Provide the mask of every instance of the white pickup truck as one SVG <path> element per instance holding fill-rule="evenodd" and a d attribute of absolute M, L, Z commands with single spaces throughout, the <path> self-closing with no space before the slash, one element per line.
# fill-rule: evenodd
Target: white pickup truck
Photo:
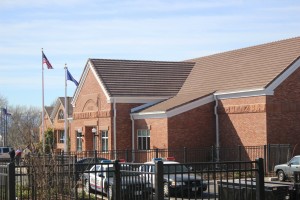
<path fill-rule="evenodd" d="M 104 160 L 99 164 L 95 165 L 91 167 L 89 171 L 88 171 L 83 174 L 84 182 L 84 190 L 88 193 L 94 190 L 102 193 L 107 194 L 108 199 L 114 199 L 113 194 L 114 177 L 115 171 L 114 164 L 109 160 Z M 122 162 L 121 167 L 121 195 L 130 199 L 148 199 L 151 194 L 152 190 L 150 183 L 143 181 L 137 172 L 131 171 L 129 166 Z"/>

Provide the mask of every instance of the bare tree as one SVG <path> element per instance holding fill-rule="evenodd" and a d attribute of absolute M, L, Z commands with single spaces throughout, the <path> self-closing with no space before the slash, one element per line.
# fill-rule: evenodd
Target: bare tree
<path fill-rule="evenodd" d="M 11 119 L 9 124 L 8 139 L 8 143 L 12 146 L 26 146 L 34 142 L 38 141 L 38 129 L 40 122 L 40 109 L 36 108 L 37 107 L 16 106 L 17 107 L 10 108 L 11 117 L 9 118 Z"/>

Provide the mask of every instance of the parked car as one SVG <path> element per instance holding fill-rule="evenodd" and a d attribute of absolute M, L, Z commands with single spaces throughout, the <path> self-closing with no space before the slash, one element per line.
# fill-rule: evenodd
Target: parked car
<path fill-rule="evenodd" d="M 12 147 L 0 147 L 0 159 L 9 159 L 10 157 L 9 153 L 12 149 Z"/>
<path fill-rule="evenodd" d="M 176 162 L 174 158 L 169 158 L 165 159 L 161 158 L 154 158 L 151 162 L 147 162 L 139 168 L 139 172 L 145 172 L 148 174 L 143 174 L 140 176 L 146 176 L 149 180 L 153 189 L 155 189 L 155 177 L 153 173 L 156 171 L 154 163 L 160 160 L 164 164 L 163 168 L 164 172 L 163 178 L 164 176 L 164 196 L 169 197 L 167 196 L 172 196 L 176 194 L 196 195 L 200 195 L 207 190 L 207 184 L 203 182 L 202 178 L 198 175 L 194 173 L 188 168 L 184 165 Z"/>
<path fill-rule="evenodd" d="M 277 176 L 279 181 L 283 181 L 292 179 L 294 176 L 294 172 L 299 172 L 300 174 L 300 155 L 293 157 L 290 161 L 284 164 L 280 164 L 275 166 L 274 168 L 274 172 L 275 172 Z"/>
<path fill-rule="evenodd" d="M 85 158 L 83 158 L 77 161 L 76 160 L 75 167 L 77 180 L 79 179 L 84 172 L 90 170 L 91 167 L 98 163 L 102 163 L 100 162 L 104 160 L 109 160 L 105 158 L 103 158 L 87 157 Z"/>
<path fill-rule="evenodd" d="M 113 194 L 114 176 L 115 170 L 112 161 L 106 160 L 100 162 L 103 164 L 95 165 L 91 167 L 89 171 L 84 173 L 83 178 L 84 176 L 84 191 L 88 193 L 92 190 L 91 189 L 102 193 L 107 194 L 108 199 L 114 199 Z M 152 190 L 150 183 L 147 182 L 142 179 L 141 178 L 138 173 L 130 172 L 130 166 L 125 164 L 121 164 L 121 195 L 127 199 L 147 199 L 150 197 Z"/>

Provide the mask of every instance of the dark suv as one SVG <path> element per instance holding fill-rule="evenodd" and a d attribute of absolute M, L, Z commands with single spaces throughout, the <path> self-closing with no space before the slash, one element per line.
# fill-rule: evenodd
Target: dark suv
<path fill-rule="evenodd" d="M 153 189 L 155 189 L 155 177 L 154 172 L 156 171 L 155 166 L 155 162 L 159 161 L 159 160 L 163 162 L 163 168 L 164 172 L 163 176 L 164 180 L 164 196 L 169 197 L 167 196 L 172 196 L 182 194 L 189 196 L 201 195 L 205 191 L 207 190 L 207 184 L 203 182 L 202 178 L 198 174 L 194 173 L 188 168 L 183 164 L 174 161 L 174 158 L 164 159 L 160 158 L 156 158 L 152 160 L 154 161 L 144 163 L 144 165 L 140 166 L 139 171 L 141 172 L 141 176 L 145 176 L 151 184 Z"/>

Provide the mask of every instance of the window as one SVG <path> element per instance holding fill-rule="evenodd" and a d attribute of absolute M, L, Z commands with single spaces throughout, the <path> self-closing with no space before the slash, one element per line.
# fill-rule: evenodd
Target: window
<path fill-rule="evenodd" d="M 146 129 L 142 129 L 138 130 L 138 149 L 141 150 L 149 150 L 150 148 L 150 130 Z"/>
<path fill-rule="evenodd" d="M 64 111 L 63 110 L 59 110 L 58 117 L 59 121 L 60 120 L 64 119 Z"/>
<path fill-rule="evenodd" d="M 64 130 L 58 130 L 58 143 L 64 143 Z"/>
<path fill-rule="evenodd" d="M 82 133 L 77 131 L 76 132 L 77 136 L 76 143 L 77 146 L 76 147 L 77 151 L 80 152 L 82 151 Z"/>
<path fill-rule="evenodd" d="M 107 130 L 105 131 L 101 131 L 101 148 L 102 152 L 107 152 L 108 150 L 108 132 Z"/>

